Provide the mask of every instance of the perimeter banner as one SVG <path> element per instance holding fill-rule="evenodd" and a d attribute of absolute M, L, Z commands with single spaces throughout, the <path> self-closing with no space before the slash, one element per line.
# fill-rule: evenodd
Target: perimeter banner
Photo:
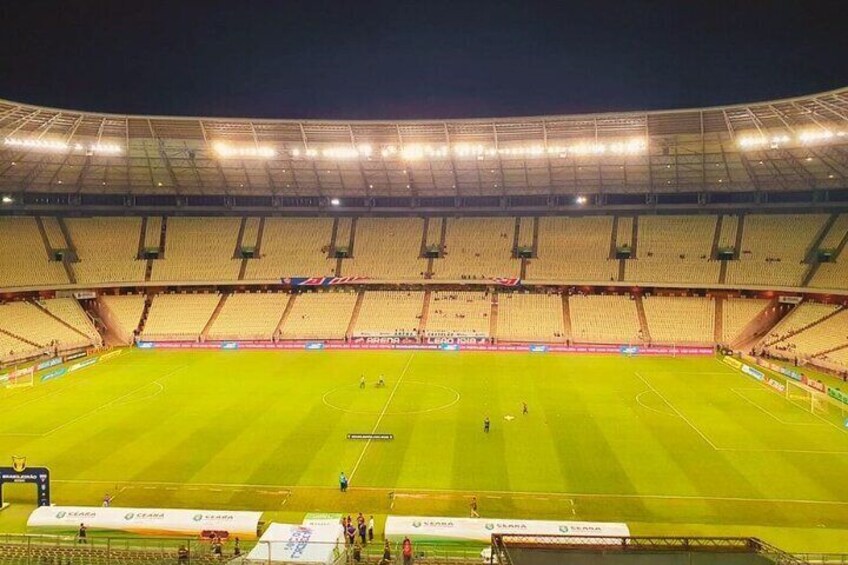
<path fill-rule="evenodd" d="M 506 519 L 431 517 L 411 516 L 388 516 L 385 526 L 385 537 L 392 541 L 399 541 L 406 537 L 415 541 L 428 542 L 463 542 L 472 541 L 486 543 L 490 542 L 492 534 L 560 535 L 630 537 L 629 527 L 624 523 L 589 522 L 569 521 L 549 521 Z"/>
<path fill-rule="evenodd" d="M 230 537 L 237 536 L 243 539 L 255 539 L 262 512 L 219 511 L 176 509 L 99 507 L 55 506 L 44 506 L 33 511 L 27 522 L 27 527 L 55 531 L 78 531 L 80 524 L 84 524 L 90 531 L 102 531 L 123 532 L 135 534 L 171 536 L 200 536 L 205 532 L 226 532 Z"/>

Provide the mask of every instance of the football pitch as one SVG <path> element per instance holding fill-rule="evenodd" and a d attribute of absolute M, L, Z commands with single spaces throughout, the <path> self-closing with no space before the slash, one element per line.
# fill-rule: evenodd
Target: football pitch
<path fill-rule="evenodd" d="M 848 543 L 848 430 L 838 422 L 810 413 L 773 390 L 712 357 L 666 358 L 507 353 L 302 351 L 284 352 L 135 350 L 93 367 L 27 388 L 0 390 L 0 455 L 8 462 L 12 455 L 26 456 L 28 464 L 51 468 L 55 504 L 99 505 L 105 492 L 114 495 L 114 506 L 221 508 L 264 510 L 268 517 L 297 520 L 307 511 L 444 516 L 468 516 L 470 496 L 478 496 L 481 516 L 624 521 L 635 535 L 755 535 L 794 551 L 847 551 Z M 21 531 L 36 496 L 32 486 L 5 487 L 10 508 L 0 513 L 0 531 Z M 351 440 L 349 433 L 393 433 L 393 440 Z M 350 491 L 340 494 L 337 477 L 343 470 L 351 480 Z M 485 417 L 491 418 L 491 432 L 482 431 Z M 379 375 L 385 376 L 385 387 L 375 386 Z"/>

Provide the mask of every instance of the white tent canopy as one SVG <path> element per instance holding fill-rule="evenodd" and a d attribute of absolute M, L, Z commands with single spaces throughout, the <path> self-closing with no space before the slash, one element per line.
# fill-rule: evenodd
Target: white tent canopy
<path fill-rule="evenodd" d="M 331 565 L 344 554 L 343 532 L 340 524 L 326 525 L 301 525 L 272 523 L 268 528 L 254 547 L 247 556 L 247 560 L 280 563 L 290 563 L 324 565 Z"/>

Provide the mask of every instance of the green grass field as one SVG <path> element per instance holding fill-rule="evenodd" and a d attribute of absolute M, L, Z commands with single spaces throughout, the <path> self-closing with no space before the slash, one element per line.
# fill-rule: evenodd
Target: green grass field
<path fill-rule="evenodd" d="M 106 491 L 115 495 L 114 506 L 167 506 L 266 510 L 269 518 L 297 519 L 306 511 L 337 511 L 385 514 L 467 515 L 470 495 L 478 495 L 482 516 L 625 521 L 635 534 L 755 535 L 794 551 L 848 551 L 848 431 L 837 422 L 810 414 L 770 389 L 713 358 L 628 358 L 608 356 L 423 352 L 227 352 L 133 351 L 91 368 L 28 388 L 0 390 L 0 455 L 26 455 L 29 464 L 51 467 L 55 503 L 98 505 Z M 5 495 L 14 505 L 0 513 L 0 531 L 21 531 L 34 501 L 32 487 L 14 485 Z M 345 434 L 371 431 L 394 433 L 394 441 L 352 441 Z M 340 470 L 351 476 L 350 492 L 339 494 L 337 480 Z M 487 414 L 492 419 L 492 433 L 483 434 L 482 421 Z M 382 390 L 372 385 L 381 372 L 388 383 Z M 364 371 L 369 381 L 362 391 L 357 382 Z M 530 415 L 521 415 L 521 401 L 528 402 Z"/>

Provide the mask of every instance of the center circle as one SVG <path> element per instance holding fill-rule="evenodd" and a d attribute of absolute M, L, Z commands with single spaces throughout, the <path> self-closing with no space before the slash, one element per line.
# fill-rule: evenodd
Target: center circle
<path fill-rule="evenodd" d="M 440 384 L 404 380 L 395 391 L 393 383 L 389 382 L 383 387 L 377 387 L 371 382 L 363 389 L 357 384 L 341 386 L 326 392 L 322 398 L 323 403 L 330 408 L 349 414 L 378 415 L 417 415 L 446 409 L 457 403 L 461 397 L 460 393 L 449 387 Z M 388 409 L 384 407 L 390 401 Z"/>

